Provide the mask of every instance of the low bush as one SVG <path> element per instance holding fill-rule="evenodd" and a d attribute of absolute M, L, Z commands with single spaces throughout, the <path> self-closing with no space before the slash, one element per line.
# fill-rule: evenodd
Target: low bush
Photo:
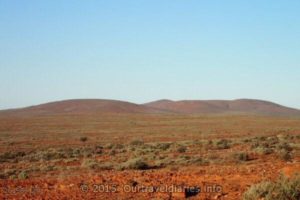
<path fill-rule="evenodd" d="M 245 192 L 243 196 L 243 200 L 256 200 L 260 199 L 269 200 L 299 200 L 300 198 L 300 176 L 298 175 L 292 178 L 288 178 L 282 175 L 281 175 L 276 182 L 268 182 L 270 181 L 260 183 L 252 186 Z"/>
<path fill-rule="evenodd" d="M 80 154 L 77 156 L 80 156 L 81 158 L 81 156 L 89 158 L 90 157 L 94 154 L 94 150 L 92 148 L 88 147 L 80 149 Z"/>
<path fill-rule="evenodd" d="M 265 136 L 261 136 L 256 138 L 260 141 L 266 141 L 267 138 Z"/>
<path fill-rule="evenodd" d="M 101 170 L 109 170 L 113 169 L 113 164 L 108 162 L 104 162 L 106 163 L 102 163 L 98 165 L 98 169 Z"/>
<path fill-rule="evenodd" d="M 91 169 L 98 169 L 99 164 L 96 160 L 88 159 L 84 159 L 81 165 L 81 167 Z"/>
<path fill-rule="evenodd" d="M 232 142 L 226 139 L 221 139 L 223 140 L 220 140 L 215 143 L 215 147 L 218 149 L 229 149 L 230 147 L 230 142 Z"/>
<path fill-rule="evenodd" d="M 13 169 L 5 169 L 3 172 L 3 176 L 4 178 L 13 177 L 13 176 L 16 177 L 18 173 L 17 170 Z"/>
<path fill-rule="evenodd" d="M 181 146 L 177 148 L 177 152 L 179 153 L 183 153 L 186 152 L 187 148 L 185 146 Z"/>
<path fill-rule="evenodd" d="M 23 157 L 27 154 L 24 152 L 6 152 L 0 155 L 0 162 L 7 162 L 7 161 L 16 159 L 22 157 Z"/>
<path fill-rule="evenodd" d="M 80 137 L 80 141 L 83 142 L 85 142 L 89 139 L 86 137 Z"/>
<path fill-rule="evenodd" d="M 164 150 L 168 150 L 171 146 L 173 144 L 169 143 L 158 143 L 156 146 L 156 148 L 166 151 Z"/>
<path fill-rule="evenodd" d="M 249 157 L 248 153 L 242 152 L 238 152 L 240 153 L 235 153 L 233 154 L 233 158 L 237 161 L 249 161 L 250 159 L 250 155 Z"/>
<path fill-rule="evenodd" d="M 120 168 L 122 170 L 126 169 L 141 170 L 145 170 L 150 168 L 148 164 L 144 161 L 142 159 L 136 158 L 135 159 L 131 159 L 121 165 Z"/>
<path fill-rule="evenodd" d="M 135 146 L 140 146 L 144 144 L 144 142 L 140 140 L 134 140 L 130 142 L 130 145 Z"/>
<path fill-rule="evenodd" d="M 47 172 L 57 170 L 57 167 L 56 167 L 52 165 L 44 165 L 46 166 L 42 166 L 39 170 L 43 172 Z"/>
<path fill-rule="evenodd" d="M 113 144 L 113 149 L 122 149 L 126 147 L 122 144 L 115 144 L 114 146 Z"/>
<path fill-rule="evenodd" d="M 271 136 L 267 138 L 267 142 L 271 145 L 275 145 L 276 144 L 280 142 L 278 141 L 280 141 L 278 137 L 274 136 Z"/>
<path fill-rule="evenodd" d="M 276 149 L 280 150 L 284 150 L 290 152 L 294 149 L 287 143 L 285 142 L 281 142 L 283 143 L 279 143 L 276 147 Z"/>
<path fill-rule="evenodd" d="M 252 142 L 252 140 L 248 138 L 247 138 L 243 140 L 244 143 L 248 143 Z"/>
<path fill-rule="evenodd" d="M 28 173 L 25 171 L 21 171 L 18 175 L 18 179 L 23 179 L 21 180 L 28 179 L 29 178 Z"/>
<path fill-rule="evenodd" d="M 209 163 L 210 162 L 202 158 L 194 158 L 193 159 L 192 158 L 190 162 L 191 164 L 200 165 L 208 165 Z"/>
<path fill-rule="evenodd" d="M 111 149 L 115 146 L 114 145 L 110 143 L 108 144 L 107 144 L 103 147 L 106 149 Z"/>
<path fill-rule="evenodd" d="M 82 162 L 81 167 L 94 170 L 109 170 L 113 169 L 113 164 L 108 162 L 100 163 L 98 161 L 90 159 L 86 159 Z"/>
<path fill-rule="evenodd" d="M 281 150 L 276 153 L 278 154 L 279 158 L 285 161 L 291 161 L 292 160 L 292 156 L 290 152 L 284 149 Z"/>
<path fill-rule="evenodd" d="M 254 149 L 260 147 L 260 143 L 256 141 L 251 144 L 251 149 Z"/>
<path fill-rule="evenodd" d="M 99 145 L 97 145 L 96 147 L 95 145 L 94 152 L 96 154 L 102 154 L 103 152 L 103 147 Z"/>
<path fill-rule="evenodd" d="M 155 166 L 158 168 L 162 168 L 167 166 L 171 164 L 172 162 L 173 161 L 167 158 L 163 159 L 160 159 L 155 161 Z"/>
<path fill-rule="evenodd" d="M 273 153 L 274 152 L 272 148 L 264 147 L 258 147 L 255 149 L 255 153 L 256 152 L 259 154 L 268 155 Z"/>
<path fill-rule="evenodd" d="M 112 149 L 109 153 L 109 155 L 113 156 L 117 154 L 116 150 L 114 149 Z"/>

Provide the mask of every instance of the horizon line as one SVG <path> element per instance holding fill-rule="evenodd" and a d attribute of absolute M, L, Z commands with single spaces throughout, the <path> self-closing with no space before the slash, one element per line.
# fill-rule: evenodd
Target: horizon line
<path fill-rule="evenodd" d="M 72 98 L 68 99 L 54 100 L 36 104 L 34 104 L 26 106 L 14 107 L 10 108 L 0 109 L 0 111 L 4 111 L 21 109 L 33 107 L 47 104 L 63 102 L 68 101 L 93 100 L 112 101 L 124 102 L 133 104 L 138 105 L 143 105 L 154 102 L 163 101 L 179 102 L 184 101 L 233 101 L 244 100 L 261 101 L 275 104 L 289 108 L 295 109 L 300 111 L 300 108 L 283 105 L 271 100 L 260 99 L 252 98 L 244 98 L 224 99 L 178 99 L 176 100 L 164 98 L 155 100 L 149 101 L 142 103 L 137 103 L 127 100 L 116 99 L 96 98 Z"/>

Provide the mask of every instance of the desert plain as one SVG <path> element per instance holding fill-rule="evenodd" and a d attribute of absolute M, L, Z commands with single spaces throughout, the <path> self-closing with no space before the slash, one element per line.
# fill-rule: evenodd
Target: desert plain
<path fill-rule="evenodd" d="M 74 100 L 47 104 L 21 109 L 0 111 L 0 199 L 187 199 L 224 199 L 228 200 L 251 199 L 251 186 L 265 182 L 275 182 L 281 178 L 292 179 L 300 170 L 300 118 L 297 114 L 298 110 L 292 110 L 263 102 L 256 102 L 253 109 L 253 102 L 244 100 L 238 104 L 239 112 L 230 110 L 234 105 L 222 102 L 212 102 L 213 109 L 205 104 L 179 102 L 174 106 L 165 101 L 161 101 L 142 106 L 123 102 Z M 218 112 L 217 108 L 224 105 L 231 112 Z M 250 113 L 249 110 L 262 110 L 266 113 Z"/>

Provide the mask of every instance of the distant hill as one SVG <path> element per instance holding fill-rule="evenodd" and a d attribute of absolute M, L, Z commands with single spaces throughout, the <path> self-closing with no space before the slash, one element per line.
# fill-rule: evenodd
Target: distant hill
<path fill-rule="evenodd" d="M 91 99 L 76 99 L 74 100 L 69 100 L 53 102 L 34 106 L 18 109 L 13 109 L 1 111 L 0 114 L 15 115 L 15 114 L 20 115 L 42 115 L 65 114 L 90 114 L 113 113 L 159 113 L 160 110 L 142 105 L 121 101 L 113 100 Z"/>
<path fill-rule="evenodd" d="M 183 114 L 244 114 L 248 114 L 271 115 L 289 115 L 293 116 L 298 115 L 300 116 L 300 110 L 295 109 L 282 106 L 281 105 L 266 101 L 249 99 L 240 99 L 236 100 L 185 100 L 181 101 L 161 100 L 143 104 L 149 107 L 171 112 Z"/>
<path fill-rule="evenodd" d="M 125 113 L 123 114 L 138 113 L 153 114 L 157 113 L 164 114 L 254 114 L 263 115 L 286 116 L 300 116 L 300 110 L 286 107 L 267 101 L 247 99 L 229 100 L 185 100 L 181 101 L 161 100 L 143 104 L 136 104 L 128 102 L 113 100 L 91 99 L 76 99 L 74 100 L 69 100 L 53 102 L 29 107 L 17 109 L 4 110 L 0 111 L 0 116 L 21 115 L 19 116 L 44 115 L 69 114 L 90 114 L 113 113 Z"/>

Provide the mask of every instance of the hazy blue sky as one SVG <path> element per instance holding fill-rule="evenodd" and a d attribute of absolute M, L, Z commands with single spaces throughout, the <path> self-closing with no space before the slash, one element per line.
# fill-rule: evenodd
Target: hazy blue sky
<path fill-rule="evenodd" d="M 249 1 L 215 0 L 139 0 L 73 1 L 51 0 L 47 1 L 31 0 L 0 0 L 0 109 L 25 106 L 57 100 L 77 98 L 99 98 L 124 100 L 140 103 L 163 98 L 174 99 L 223 99 L 252 98 L 269 100 L 289 106 L 300 108 L 300 0 L 253 0 Z"/>

